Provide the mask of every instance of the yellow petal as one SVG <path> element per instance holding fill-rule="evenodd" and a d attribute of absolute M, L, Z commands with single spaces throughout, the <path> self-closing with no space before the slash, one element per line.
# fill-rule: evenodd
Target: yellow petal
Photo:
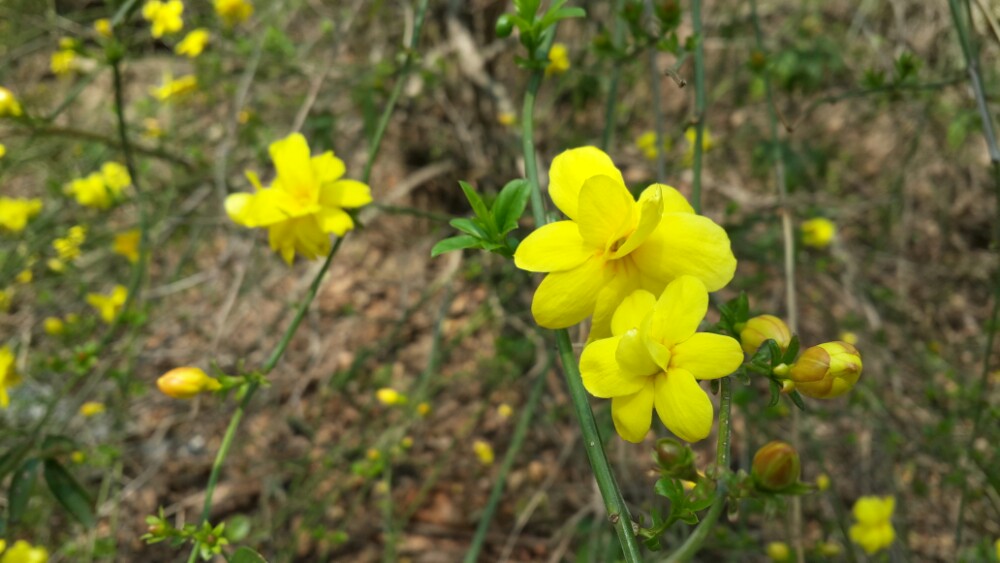
<path fill-rule="evenodd" d="M 322 184 L 333 182 L 339 179 L 346 172 L 346 167 L 343 161 L 335 156 L 331 150 L 311 158 L 311 166 L 318 181 Z"/>
<path fill-rule="evenodd" d="M 311 186 L 319 187 L 314 175 L 310 157 L 310 151 L 306 139 L 300 133 L 293 133 L 287 137 L 273 143 L 269 147 L 269 153 L 277 171 L 277 175 L 281 185 L 287 190 L 292 191 L 303 190 Z"/>
<path fill-rule="evenodd" d="M 316 218 L 319 223 L 321 230 L 325 233 L 332 233 L 341 236 L 354 227 L 354 223 L 350 215 L 341 209 L 333 208 L 324 208 L 316 214 Z"/>
<path fill-rule="evenodd" d="M 606 339 L 598 340 L 586 345 L 580 359 L 580 370 L 583 383 L 588 392 L 595 397 L 606 398 L 632 394 L 642 389 L 645 384 L 645 378 L 629 377 L 621 372 L 620 368 L 615 358 L 616 350 L 620 341 L 620 337 L 614 337 Z"/>
<path fill-rule="evenodd" d="M 685 441 L 694 442 L 704 439 L 710 434 L 713 420 L 713 406 L 706 393 L 699 385 L 692 374 L 682 369 L 670 369 L 667 373 L 655 378 L 655 407 L 660 419 L 669 430 Z"/>
<path fill-rule="evenodd" d="M 653 375 L 659 372 L 660 368 L 650 355 L 637 328 L 633 328 L 620 337 L 620 341 L 615 353 L 616 361 L 626 375 L 639 377 Z"/>
<path fill-rule="evenodd" d="M 619 170 L 615 167 L 610 157 L 598 148 L 588 146 L 569 150 L 560 154 L 553 160 L 550 171 L 549 194 L 556 206 L 568 217 L 574 220 L 577 216 L 577 208 L 581 189 L 585 181 L 593 176 L 602 175 L 610 177 L 624 186 L 624 181 Z"/>
<path fill-rule="evenodd" d="M 319 202 L 323 207 L 357 208 L 371 203 L 372 199 L 369 186 L 359 181 L 353 180 L 346 179 L 336 181 L 330 184 L 323 185 L 320 189 Z"/>
<path fill-rule="evenodd" d="M 640 198 L 645 197 L 646 193 L 656 188 L 660 189 L 663 202 L 663 213 L 685 213 L 694 214 L 694 210 L 686 198 L 676 189 L 671 186 L 663 184 L 651 184 L 643 193 Z"/>
<path fill-rule="evenodd" d="M 696 333 L 688 339 L 673 346 L 671 350 L 671 367 L 683 369 L 693 374 L 695 378 L 700 380 L 721 378 L 733 373 L 743 362 L 744 355 L 741 347 L 736 340 L 728 336 L 710 333 Z"/>
<path fill-rule="evenodd" d="M 612 398 L 612 417 L 617 432 L 624 439 L 633 443 L 638 443 L 643 440 L 651 427 L 654 398 L 654 384 L 652 378 L 646 378 L 643 388 L 634 394 Z"/>
<path fill-rule="evenodd" d="M 617 182 L 611 177 L 599 175 L 587 179 L 580 190 L 578 215 L 576 219 L 580 234 L 588 245 L 605 250 L 632 229 L 637 221 L 635 200 L 623 183 Z"/>
<path fill-rule="evenodd" d="M 577 267 L 594 254 L 594 249 L 587 247 L 579 233 L 578 225 L 571 221 L 557 221 L 540 227 L 532 232 L 519 244 L 514 257 L 515 264 L 518 268 L 533 272 L 546 272 L 563 271 Z"/>
<path fill-rule="evenodd" d="M 543 280 L 534 294 L 532 305 L 532 313 L 537 323 L 542 327 L 554 329 L 568 327 L 578 323 L 593 313 L 598 293 L 605 282 L 602 259 L 595 257 L 591 257 L 575 268 L 566 271 L 550 273 Z"/>
<path fill-rule="evenodd" d="M 639 202 L 640 217 L 635 231 L 629 235 L 625 242 L 611 255 L 615 259 L 628 255 L 646 240 L 658 226 L 662 218 L 663 203 L 659 189 L 648 189 L 643 192 Z"/>
<path fill-rule="evenodd" d="M 606 262 L 604 267 L 606 283 L 597 294 L 596 302 L 594 306 L 593 319 L 588 341 L 611 336 L 611 323 L 615 310 L 627 295 L 640 288 L 641 277 L 638 270 L 628 256 L 624 259 Z"/>
<path fill-rule="evenodd" d="M 269 226 L 286 220 L 298 214 L 301 206 L 285 191 L 267 188 L 252 194 L 239 193 L 228 196 L 225 205 L 227 213 L 235 223 L 251 228 Z"/>
<path fill-rule="evenodd" d="M 661 343 L 669 348 L 690 338 L 695 332 L 707 313 L 708 305 L 708 294 L 703 284 L 694 276 L 681 276 L 667 286 L 655 305 L 649 330 L 651 340 Z"/>
<path fill-rule="evenodd" d="M 688 213 L 667 213 L 657 228 L 631 256 L 646 275 L 666 282 L 682 275 L 692 275 L 700 279 L 709 291 L 715 291 L 725 286 L 733 277 L 736 267 L 736 259 L 732 252 L 730 242 L 725 230 L 708 218 Z"/>
<path fill-rule="evenodd" d="M 615 335 L 621 335 L 633 328 L 638 328 L 646 317 L 652 312 L 656 302 L 656 296 L 649 292 L 641 289 L 632 292 L 622 301 L 615 311 L 611 323 L 611 332 Z"/>

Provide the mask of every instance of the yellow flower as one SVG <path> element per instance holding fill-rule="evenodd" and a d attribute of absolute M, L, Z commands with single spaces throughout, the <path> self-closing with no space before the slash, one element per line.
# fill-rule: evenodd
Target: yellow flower
<path fill-rule="evenodd" d="M 179 55 L 183 55 L 192 58 L 196 58 L 202 53 L 210 38 L 209 30 L 202 28 L 198 28 L 188 33 L 181 42 L 179 42 L 175 48 L 175 52 Z"/>
<path fill-rule="evenodd" d="M 767 544 L 766 549 L 767 556 L 773 561 L 779 563 L 789 561 L 791 556 L 791 551 L 788 545 L 783 542 L 771 542 Z"/>
<path fill-rule="evenodd" d="M 49 556 L 47 550 L 42 546 L 35 547 L 26 541 L 22 540 L 18 540 L 9 550 L 5 551 L 0 559 L 0 563 L 47 563 Z"/>
<path fill-rule="evenodd" d="M 110 294 L 106 295 L 91 293 L 86 296 L 86 301 L 99 312 L 100 316 L 105 323 L 111 324 L 126 302 L 128 294 L 127 289 L 121 285 L 116 285 Z"/>
<path fill-rule="evenodd" d="M 391 388 L 386 387 L 377 390 L 376 395 L 377 400 L 384 405 L 388 406 L 401 405 L 406 403 L 407 397 L 404 395 Z"/>
<path fill-rule="evenodd" d="M 655 131 L 647 131 L 638 137 L 636 141 L 636 145 L 643 153 L 648 160 L 656 160 L 658 155 L 656 144 L 656 138 L 657 136 Z M 670 150 L 672 143 L 669 137 L 664 137 L 662 144 L 662 150 L 664 153 Z"/>
<path fill-rule="evenodd" d="M 834 558 L 839 556 L 842 552 L 842 548 L 840 544 L 834 541 L 825 541 L 819 544 L 818 549 L 820 555 L 829 558 Z"/>
<path fill-rule="evenodd" d="M 815 483 L 818 490 L 822 492 L 828 490 L 831 485 L 831 481 L 829 475 L 822 473 L 817 476 Z"/>
<path fill-rule="evenodd" d="M 93 25 L 96 32 L 101 36 L 105 38 L 109 38 L 113 36 L 111 21 L 105 18 L 102 18 L 95 21 Z"/>
<path fill-rule="evenodd" d="M 231 26 L 246 21 L 253 13 L 254 9 L 252 3 L 246 0 L 215 0 L 214 5 L 215 10 L 219 17 L 222 18 L 226 25 Z"/>
<path fill-rule="evenodd" d="M 795 383 L 795 389 L 809 397 L 826 399 L 840 396 L 852 389 L 860 377 L 863 366 L 860 353 L 853 345 L 839 341 L 835 341 L 809 347 L 788 370 L 787 377 Z"/>
<path fill-rule="evenodd" d="M 104 183 L 112 196 L 117 197 L 131 184 L 131 179 L 127 167 L 117 162 L 110 161 L 102 164 L 100 173 Z"/>
<path fill-rule="evenodd" d="M 0 228 L 12 232 L 21 232 L 26 228 L 28 221 L 38 215 L 42 208 L 42 203 L 41 199 L 28 199 L 0 197 Z"/>
<path fill-rule="evenodd" d="M 82 464 L 86 459 L 86 454 L 83 452 L 78 450 L 71 452 L 70 457 L 71 461 L 76 464 Z"/>
<path fill-rule="evenodd" d="M 112 248 L 113 252 L 126 258 L 129 262 L 134 263 L 138 261 L 139 257 L 139 248 L 141 237 L 141 231 L 134 229 L 119 234 L 114 237 Z"/>
<path fill-rule="evenodd" d="M 612 416 L 617 432 L 627 441 L 639 443 L 649 431 L 654 408 L 665 426 L 680 438 L 692 443 L 710 435 L 714 415 L 712 403 L 697 381 L 726 377 L 741 365 L 744 355 L 736 339 L 717 334 L 696 332 L 708 309 L 708 292 L 703 283 L 693 276 L 682 276 L 669 283 L 658 300 L 650 291 L 639 289 L 631 293 L 615 311 L 610 328 L 613 336 L 590 342 L 584 349 L 579 363 L 584 385 L 593 396 L 612 399 Z"/>
<path fill-rule="evenodd" d="M 77 67 L 76 52 L 68 49 L 64 49 L 53 53 L 50 60 L 50 68 L 53 73 L 57 75 L 64 75 L 75 71 Z"/>
<path fill-rule="evenodd" d="M 859 340 L 857 334 L 851 331 L 842 331 L 838 339 L 842 341 L 852 345 L 856 345 Z"/>
<path fill-rule="evenodd" d="M 154 118 L 147 118 L 143 120 L 144 128 L 143 135 L 151 139 L 156 139 L 162 137 L 163 131 L 158 120 Z"/>
<path fill-rule="evenodd" d="M 189 399 L 203 392 L 220 390 L 222 386 L 218 380 L 209 376 L 201 369 L 194 367 L 179 367 L 171 370 L 158 378 L 157 385 L 160 391 L 169 396 L 176 399 Z"/>
<path fill-rule="evenodd" d="M 56 317 L 46 317 L 43 322 L 43 328 L 46 333 L 52 336 L 57 336 L 63 334 L 65 331 L 65 323 L 60 319 Z"/>
<path fill-rule="evenodd" d="M 830 245 L 836 235 L 837 229 L 835 223 L 828 219 L 824 218 L 815 218 L 803 222 L 800 226 L 802 234 L 802 241 L 804 245 L 819 249 L 823 249 Z"/>
<path fill-rule="evenodd" d="M 694 157 L 694 149 L 696 144 L 697 134 L 697 129 L 694 127 L 689 127 L 685 132 L 685 138 L 687 142 L 687 148 L 682 158 L 682 162 L 685 167 L 689 167 L 693 165 Z M 714 148 L 715 144 L 713 137 L 707 127 L 703 128 L 702 143 L 702 152 L 707 152 Z"/>
<path fill-rule="evenodd" d="M 493 464 L 495 457 L 494 452 L 490 443 L 483 440 L 475 440 L 473 444 L 473 450 L 479 461 L 483 466 L 488 466 Z"/>
<path fill-rule="evenodd" d="M 0 408 L 7 408 L 10 402 L 8 392 L 9 389 L 17 385 L 22 381 L 15 369 L 15 357 L 9 346 L 0 347 Z"/>
<path fill-rule="evenodd" d="M 31 283 L 33 279 L 33 273 L 30 267 L 19 272 L 15 278 L 16 283 L 25 284 Z"/>
<path fill-rule="evenodd" d="M 503 419 L 509 419 L 513 414 L 513 409 L 510 405 L 506 403 L 502 403 L 502 404 L 498 406 L 497 411 L 498 415 Z"/>
<path fill-rule="evenodd" d="M 862 547 L 867 554 L 871 555 L 891 545 L 895 538 L 895 532 L 891 522 L 895 501 L 893 497 L 864 496 L 857 500 L 853 508 L 854 519 L 858 522 L 850 527 L 849 533 L 850 539 Z"/>
<path fill-rule="evenodd" d="M 271 186 L 263 189 L 255 173 L 248 172 L 247 176 L 256 189 L 256 193 L 241 193 L 229 195 L 225 203 L 227 213 L 234 222 L 245 227 L 268 229 L 271 248 L 280 254 L 287 263 L 291 264 L 297 252 L 308 260 L 326 255 L 330 250 L 330 234 L 341 236 L 354 227 L 353 218 L 343 209 L 360 207 L 372 201 L 369 186 L 356 180 L 342 179 L 346 165 L 330 151 L 311 158 L 307 140 L 300 134 L 295 133 L 270 145 L 269 152 L 278 173 Z"/>
<path fill-rule="evenodd" d="M 549 62 L 545 70 L 546 75 L 561 74 L 565 73 L 570 67 L 570 62 L 568 56 L 568 50 L 565 44 L 559 43 L 554 43 L 550 48 L 548 56 Z"/>
<path fill-rule="evenodd" d="M 87 230 L 85 226 L 79 225 L 70 228 L 66 237 L 54 239 L 53 248 L 57 251 L 60 261 L 70 261 L 78 257 L 80 253 L 80 248 L 86 239 L 86 234 Z"/>
<path fill-rule="evenodd" d="M 92 417 L 105 412 L 106 408 L 103 403 L 93 401 L 89 401 L 80 406 L 79 412 L 82 417 Z"/>
<path fill-rule="evenodd" d="M 163 78 L 163 82 L 160 87 L 150 89 L 151 94 L 161 102 L 165 102 L 175 98 L 179 98 L 196 90 L 198 86 L 197 77 L 194 75 L 188 75 L 177 79 L 173 79 L 168 75 Z"/>
<path fill-rule="evenodd" d="M 151 33 L 154 38 L 159 38 L 166 34 L 172 34 L 180 31 L 183 27 L 182 15 L 184 7 L 181 0 L 168 0 L 164 3 L 159 0 L 149 0 L 144 5 L 142 11 L 143 18 L 152 23 L 152 28 Z"/>
<path fill-rule="evenodd" d="M 11 116 L 16 117 L 22 115 L 23 111 L 18 101 L 12 92 L 6 88 L 0 86 L 0 117 Z"/>
<path fill-rule="evenodd" d="M 497 114 L 497 122 L 505 126 L 509 126 L 513 125 L 516 121 L 516 114 L 511 111 L 503 111 Z"/>
<path fill-rule="evenodd" d="M 783 320 L 772 315 L 759 315 L 748 320 L 740 331 L 740 340 L 744 351 L 752 356 L 766 340 L 771 339 L 775 341 L 779 348 L 783 351 L 787 350 L 792 337 L 790 330 Z"/>
<path fill-rule="evenodd" d="M 432 408 L 430 404 L 426 402 L 423 402 L 417 405 L 417 412 L 419 416 L 424 417 L 428 416 L 431 412 Z"/>
<path fill-rule="evenodd" d="M 91 207 L 99 209 L 106 209 L 110 207 L 114 201 L 113 193 L 106 184 L 102 174 L 95 172 L 85 177 L 75 179 L 65 185 L 63 189 L 65 194 L 74 196 L 78 203 L 86 207 Z"/>
<path fill-rule="evenodd" d="M 532 312 L 537 323 L 545 328 L 566 328 L 594 315 L 590 340 L 610 336 L 611 314 L 625 296 L 639 288 L 658 295 L 670 281 L 684 274 L 698 277 L 711 292 L 720 289 L 732 279 L 737 264 L 726 232 L 709 218 L 697 215 L 681 193 L 668 185 L 654 184 L 645 189 L 637 202 L 626 187 L 622 175 L 605 153 L 593 146 L 567 150 L 556 157 L 551 165 L 549 193 L 554 203 L 569 219 L 540 226 L 522 241 L 515 254 L 515 264 L 523 270 L 547 273 L 533 297 Z"/>
<path fill-rule="evenodd" d="M 47 266 L 52 272 L 57 273 L 62 273 L 65 269 L 66 266 L 64 262 L 55 258 L 47 260 Z"/>
<path fill-rule="evenodd" d="M 7 151 L 6 147 L 4 144 L 0 143 L 0 159 L 1 159 L 6 155 Z"/>

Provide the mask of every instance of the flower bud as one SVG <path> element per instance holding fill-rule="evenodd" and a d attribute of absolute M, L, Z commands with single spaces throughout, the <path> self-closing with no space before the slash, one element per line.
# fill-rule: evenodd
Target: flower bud
<path fill-rule="evenodd" d="M 209 376 L 201 369 L 194 367 L 180 367 L 169 371 L 157 379 L 157 385 L 160 391 L 173 398 L 180 399 L 189 399 L 203 392 L 220 390 L 222 386 L 218 380 Z"/>
<path fill-rule="evenodd" d="M 668 438 L 662 438 L 657 441 L 653 454 L 654 460 L 664 474 L 689 481 L 697 481 L 698 477 L 694 464 L 694 457 L 690 446 L 674 439 Z"/>
<path fill-rule="evenodd" d="M 743 351 L 752 356 L 764 342 L 769 339 L 774 340 L 782 351 L 787 350 L 792 338 L 791 332 L 787 325 L 779 318 L 772 315 L 761 315 L 749 319 L 740 331 L 740 339 Z"/>
<path fill-rule="evenodd" d="M 796 383 L 796 389 L 806 396 L 823 399 L 837 397 L 849 391 L 859 379 L 862 369 L 862 360 L 859 352 L 853 345 L 840 341 L 834 341 L 811 347 L 804 352 L 790 369 L 787 377 Z"/>
<path fill-rule="evenodd" d="M 511 35 L 514 24 L 509 14 L 502 14 L 497 20 L 495 26 L 495 33 L 498 38 L 505 38 Z"/>
<path fill-rule="evenodd" d="M 752 477 L 759 488 L 771 492 L 779 492 L 797 484 L 800 475 L 801 467 L 798 452 L 788 443 L 780 441 L 772 441 L 762 447 L 756 452 L 752 464 Z"/>

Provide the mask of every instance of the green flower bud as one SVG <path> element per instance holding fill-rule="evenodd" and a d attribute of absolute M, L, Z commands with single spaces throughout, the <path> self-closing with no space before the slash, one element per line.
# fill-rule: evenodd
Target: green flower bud
<path fill-rule="evenodd" d="M 495 35 L 500 38 L 505 38 L 510 36 L 513 30 L 513 22 L 509 14 L 502 14 L 497 20 L 495 27 Z"/>
<path fill-rule="evenodd" d="M 749 319 L 740 331 L 740 339 L 743 351 L 752 356 L 766 340 L 773 339 L 782 351 L 787 350 L 792 338 L 791 332 L 786 323 L 774 315 L 761 315 Z"/>
<path fill-rule="evenodd" d="M 862 360 L 859 352 L 853 345 L 840 341 L 834 341 L 811 347 L 805 351 L 788 371 L 788 378 L 795 382 L 797 390 L 806 396 L 823 399 L 837 397 L 852 389 L 860 377 L 862 369 Z"/>
<path fill-rule="evenodd" d="M 772 441 L 762 447 L 756 452 L 752 464 L 752 477 L 758 488 L 770 492 L 778 492 L 788 489 L 797 483 L 801 472 L 800 458 L 797 452 L 790 444 L 780 441 Z"/>

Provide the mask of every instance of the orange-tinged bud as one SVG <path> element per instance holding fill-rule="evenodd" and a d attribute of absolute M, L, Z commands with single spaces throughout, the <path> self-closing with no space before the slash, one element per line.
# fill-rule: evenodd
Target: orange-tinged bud
<path fill-rule="evenodd" d="M 792 338 L 791 331 L 783 320 L 773 315 L 759 315 L 748 320 L 740 332 L 740 339 L 743 351 L 752 356 L 764 342 L 769 339 L 774 340 L 782 351 L 787 350 Z"/>
<path fill-rule="evenodd" d="M 796 383 L 796 389 L 804 395 L 815 398 L 833 398 L 841 395 L 852 389 L 860 377 L 863 365 L 860 353 L 853 345 L 840 341 L 835 341 L 814 346 L 806 350 L 789 370 L 787 377 Z"/>
<path fill-rule="evenodd" d="M 216 379 L 209 376 L 201 369 L 194 367 L 179 367 L 169 371 L 157 379 L 157 385 L 160 391 L 173 398 L 180 399 L 189 399 L 203 392 L 220 390 L 222 384 Z"/>
<path fill-rule="evenodd" d="M 752 476 L 758 487 L 766 491 L 779 492 L 797 484 L 801 471 L 801 466 L 798 453 L 790 444 L 780 441 L 772 441 L 760 448 L 755 454 L 752 464 Z"/>

